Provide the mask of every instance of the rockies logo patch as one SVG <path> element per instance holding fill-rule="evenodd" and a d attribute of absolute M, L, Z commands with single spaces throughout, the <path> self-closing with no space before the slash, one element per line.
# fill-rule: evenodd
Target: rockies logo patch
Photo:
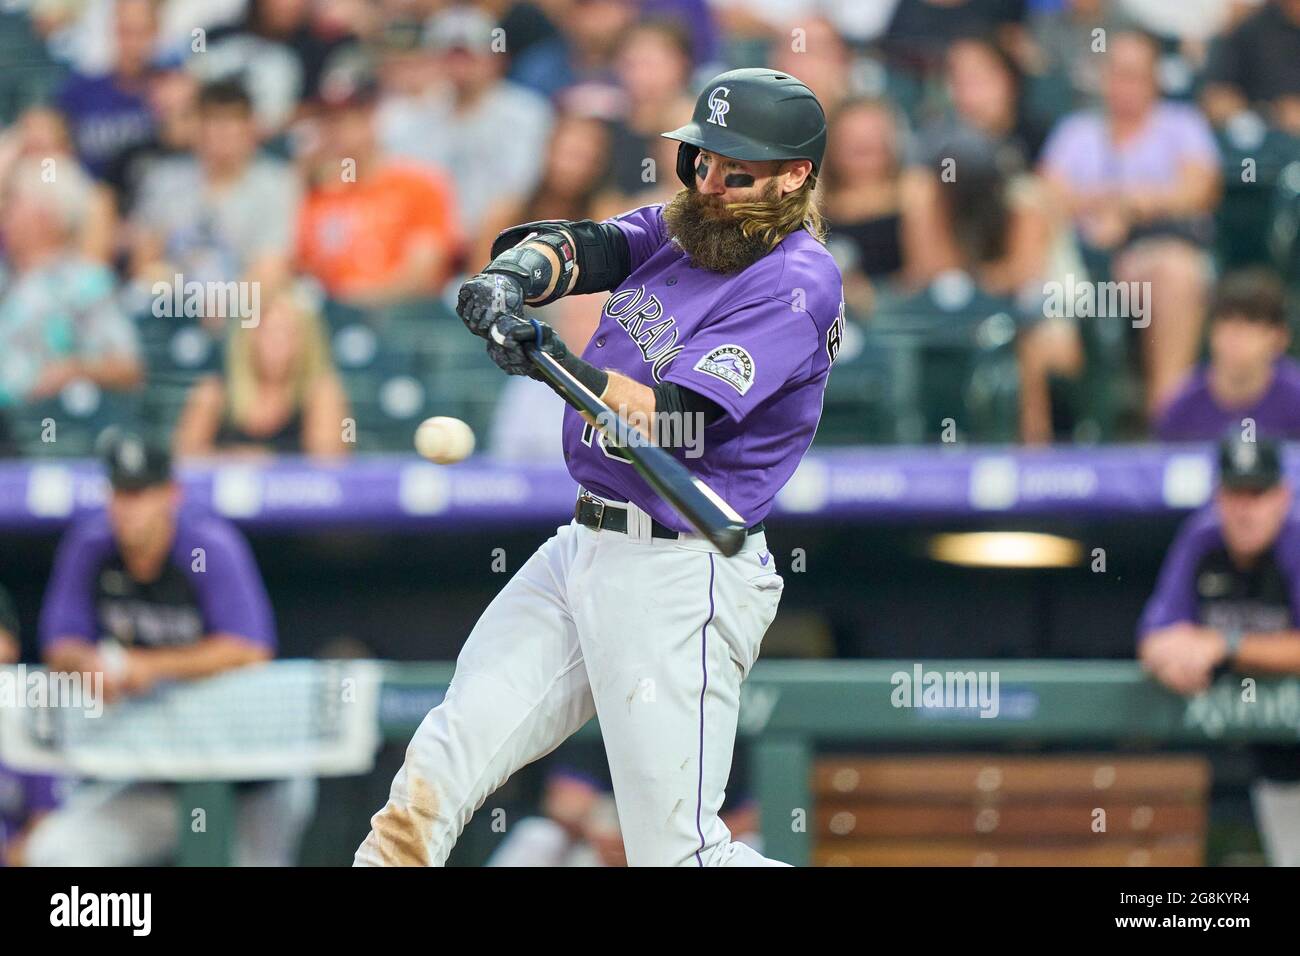
<path fill-rule="evenodd" d="M 741 396 L 745 395 L 754 382 L 755 364 L 750 354 L 740 345 L 728 344 L 717 347 L 705 355 L 695 364 L 694 369 L 716 377 L 726 382 L 736 389 Z"/>

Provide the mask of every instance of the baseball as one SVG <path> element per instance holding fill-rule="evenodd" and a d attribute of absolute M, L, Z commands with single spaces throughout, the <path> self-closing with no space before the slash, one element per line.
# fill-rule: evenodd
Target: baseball
<path fill-rule="evenodd" d="M 450 464 L 458 462 L 469 456 L 475 448 L 475 436 L 469 425 L 460 419 L 443 416 L 434 416 L 423 421 L 416 430 L 414 440 L 415 448 L 422 457 L 439 464 Z"/>

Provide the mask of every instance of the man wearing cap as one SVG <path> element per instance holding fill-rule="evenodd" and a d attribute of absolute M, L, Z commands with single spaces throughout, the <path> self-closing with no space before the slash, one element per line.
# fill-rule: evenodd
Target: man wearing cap
<path fill-rule="evenodd" d="M 1217 675 L 1229 671 L 1245 676 L 1300 675 L 1300 521 L 1290 514 L 1293 489 L 1283 476 L 1278 445 L 1269 440 L 1245 441 L 1238 435 L 1225 440 L 1220 447 L 1220 483 L 1213 502 L 1187 520 L 1170 549 L 1139 628 L 1138 658 L 1155 679 L 1179 694 L 1191 695 L 1204 691 Z M 1300 747 L 1261 745 L 1254 747 L 1257 779 L 1251 792 L 1263 842 L 1273 865 L 1300 865 Z"/>
<path fill-rule="evenodd" d="M 107 702 L 144 694 L 164 682 L 195 680 L 272 658 L 276 642 L 273 612 L 250 549 L 238 530 L 223 518 L 184 504 L 166 451 L 135 434 L 112 433 L 105 446 L 111 491 L 107 508 L 76 521 L 60 541 L 40 618 L 40 639 L 44 660 L 52 670 L 101 675 Z M 76 788 L 67 805 L 41 822 L 28 841 L 27 858 L 34 865 L 130 865 L 164 862 L 178 844 L 174 788 L 163 784 L 88 782 Z M 303 804 L 303 781 L 241 785 L 238 860 L 245 864 L 290 865 L 310 807 L 310 792 Z"/>
<path fill-rule="evenodd" d="M 765 536 L 764 518 L 810 444 L 820 416 L 825 382 L 843 336 L 843 282 L 822 238 L 814 188 L 826 141 L 826 116 L 812 91 L 793 76 L 762 68 L 720 74 L 700 94 L 691 123 L 663 135 L 680 143 L 677 172 L 685 187 L 669 202 L 635 209 L 605 222 L 541 221 L 506 229 L 493 245 L 493 261 L 459 291 L 458 313 L 508 375 L 534 374 L 524 342 L 548 353 L 621 417 L 655 423 L 647 431 L 742 514 L 750 532 L 739 554 L 727 559 L 650 488 L 625 456 L 573 409 L 565 409 L 563 448 L 569 471 L 582 487 L 572 522 L 558 530 L 502 589 L 468 636 L 445 702 L 427 715 L 355 861 L 360 865 L 442 865 L 473 811 L 517 769 L 546 754 L 598 713 L 629 865 L 768 865 L 774 862 L 734 839 L 719 815 L 732 759 L 741 688 L 776 611 L 783 584 Z M 552 328 L 523 312 L 565 295 L 612 292 L 583 355 L 572 354 Z M 795 808 L 772 808 L 778 818 Z"/>

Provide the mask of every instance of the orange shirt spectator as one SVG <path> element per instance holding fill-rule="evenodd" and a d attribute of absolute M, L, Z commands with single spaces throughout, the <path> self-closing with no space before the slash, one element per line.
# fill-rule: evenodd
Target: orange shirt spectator
<path fill-rule="evenodd" d="M 311 191 L 304 200 L 299 217 L 297 247 L 300 267 L 320 280 L 331 297 L 344 300 L 377 302 L 410 295 L 435 294 L 447 277 L 460 243 L 452 193 L 444 177 L 425 167 L 387 162 L 353 182 L 328 183 Z"/>

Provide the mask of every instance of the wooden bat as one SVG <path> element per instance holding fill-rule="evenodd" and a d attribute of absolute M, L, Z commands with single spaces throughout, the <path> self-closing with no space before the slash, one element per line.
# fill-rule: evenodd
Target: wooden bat
<path fill-rule="evenodd" d="M 523 350 L 541 372 L 579 409 L 591 417 L 610 443 L 626 455 L 637 471 L 654 490 L 728 558 L 741 551 L 747 536 L 747 528 L 743 518 L 702 480 L 691 474 L 683 464 L 662 448 L 652 444 L 639 429 L 624 420 L 551 356 L 526 343 Z"/>

